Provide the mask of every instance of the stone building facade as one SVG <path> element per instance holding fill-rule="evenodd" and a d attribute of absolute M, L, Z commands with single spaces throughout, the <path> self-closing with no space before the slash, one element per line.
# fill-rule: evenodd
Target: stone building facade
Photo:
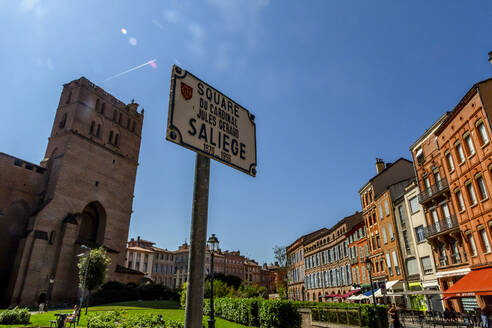
<path fill-rule="evenodd" d="M 44 158 L 38 165 L 4 154 L 0 154 L 0 227 L 3 237 L 0 241 L 0 293 L 4 305 L 31 305 L 47 300 L 53 303 L 74 302 L 78 295 L 77 255 L 83 251 L 81 244 L 91 247 L 104 246 L 112 260 L 107 274 L 109 280 L 126 280 L 123 276 L 131 273 L 124 269 L 126 244 L 132 208 L 134 185 L 137 171 L 144 111 L 138 112 L 136 102 L 126 105 L 83 77 L 64 85 L 59 102 Z"/>
<path fill-rule="evenodd" d="M 362 222 L 362 216 L 360 212 L 356 213 L 341 220 L 334 226 L 330 229 L 320 234 L 307 239 L 304 249 L 305 275 L 305 285 L 308 301 L 329 301 L 338 298 L 343 298 L 352 288 L 352 278 L 349 255 L 347 232 L 352 230 L 354 226 Z"/>

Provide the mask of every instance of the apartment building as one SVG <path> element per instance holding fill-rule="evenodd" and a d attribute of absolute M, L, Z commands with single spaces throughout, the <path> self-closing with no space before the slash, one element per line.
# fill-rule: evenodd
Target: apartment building
<path fill-rule="evenodd" d="M 142 239 L 138 236 L 136 240 L 133 237 L 128 243 L 126 254 L 126 266 L 127 268 L 139 271 L 145 274 L 144 278 L 155 283 L 164 285 L 170 288 L 174 288 L 175 284 L 174 265 L 174 252 L 161 248 L 155 247 L 153 242 Z"/>
<path fill-rule="evenodd" d="M 366 228 L 362 219 L 358 224 L 354 225 L 354 227 L 347 233 L 349 253 L 349 258 L 352 275 L 352 282 L 354 286 L 361 287 L 370 287 L 369 282 L 369 277 L 366 271 L 365 264 L 365 260 L 368 255 L 367 241 L 366 232 Z"/>
<path fill-rule="evenodd" d="M 398 238 L 395 229 L 391 195 L 389 187 L 393 185 L 409 179 L 414 176 L 413 163 L 400 157 L 396 162 L 385 164 L 382 159 L 376 159 L 376 168 L 377 174 L 366 183 L 359 191 L 363 211 L 362 214 L 366 226 L 367 236 L 367 243 L 369 250 L 369 258 L 372 262 L 372 276 L 376 287 L 385 285 L 388 290 L 400 288 L 404 279 L 404 272 Z"/>
<path fill-rule="evenodd" d="M 347 238 L 347 232 L 352 230 L 354 226 L 362 222 L 362 216 L 360 212 L 356 213 L 341 220 L 337 224 L 327 231 L 325 231 L 306 240 L 306 244 L 304 248 L 305 274 L 305 285 L 308 301 L 319 301 L 319 302 L 345 298 L 351 295 L 352 287 L 352 278 L 348 247 L 349 242 Z"/>
<path fill-rule="evenodd" d="M 453 199 L 455 217 L 452 218 L 452 224 L 458 222 L 462 238 L 454 238 L 464 245 L 468 259 L 468 267 L 471 271 L 459 280 L 442 281 L 442 285 L 446 298 L 457 298 L 459 302 L 453 301 L 455 305 L 464 310 L 479 306 L 488 306 L 492 311 L 492 251 L 491 247 L 492 225 L 491 213 L 492 209 L 492 202 L 489 196 L 492 189 L 492 146 L 490 145 L 491 129 L 489 118 L 492 113 L 492 78 L 475 84 L 465 95 L 436 131 L 435 135 L 438 143 L 441 162 L 441 171 L 447 179 L 450 198 Z M 444 259 L 449 263 L 465 260 L 452 255 Z M 450 249 L 455 250 L 452 243 Z"/>

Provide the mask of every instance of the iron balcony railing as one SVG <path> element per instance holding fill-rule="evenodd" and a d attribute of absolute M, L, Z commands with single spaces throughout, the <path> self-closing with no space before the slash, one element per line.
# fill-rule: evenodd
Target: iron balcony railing
<path fill-rule="evenodd" d="M 424 237 L 427 238 L 448 230 L 458 227 L 458 223 L 457 219 L 455 215 L 451 215 L 451 216 L 439 221 L 438 222 L 424 228 Z"/>
<path fill-rule="evenodd" d="M 440 180 L 435 184 L 426 189 L 419 194 L 419 203 L 423 203 L 435 196 L 448 189 L 449 189 L 449 185 L 446 178 L 444 178 Z"/>

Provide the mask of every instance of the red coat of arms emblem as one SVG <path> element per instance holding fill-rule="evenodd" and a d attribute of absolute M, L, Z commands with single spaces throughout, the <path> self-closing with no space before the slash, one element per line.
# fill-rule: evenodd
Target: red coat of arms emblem
<path fill-rule="evenodd" d="M 192 98 L 193 90 L 193 88 L 186 84 L 182 82 L 181 83 L 181 92 L 186 101 Z"/>

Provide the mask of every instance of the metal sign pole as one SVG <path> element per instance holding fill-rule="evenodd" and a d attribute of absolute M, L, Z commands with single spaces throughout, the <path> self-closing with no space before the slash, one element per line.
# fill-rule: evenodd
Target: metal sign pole
<path fill-rule="evenodd" d="M 209 187 L 210 163 L 210 159 L 197 152 L 196 159 L 193 200 L 192 218 L 190 236 L 190 248 L 188 264 L 188 272 L 185 317 L 184 328 L 202 328 L 203 304 L 204 276 L 205 252 L 207 228 Z"/>

